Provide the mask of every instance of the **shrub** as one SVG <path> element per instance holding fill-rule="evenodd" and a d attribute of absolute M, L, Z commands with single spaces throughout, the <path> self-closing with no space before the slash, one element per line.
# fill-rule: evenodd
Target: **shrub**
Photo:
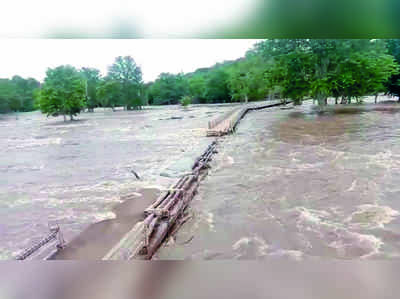
<path fill-rule="evenodd" d="M 192 102 L 192 98 L 189 96 L 185 96 L 183 97 L 182 97 L 180 101 L 181 105 L 185 107 L 191 104 Z"/>

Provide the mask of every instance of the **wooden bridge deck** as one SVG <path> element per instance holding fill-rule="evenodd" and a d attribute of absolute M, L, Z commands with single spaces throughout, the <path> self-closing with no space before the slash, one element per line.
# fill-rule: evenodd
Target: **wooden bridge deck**
<path fill-rule="evenodd" d="M 285 105 L 289 103 L 289 102 L 284 103 L 280 101 L 270 101 L 268 102 L 263 102 L 262 104 L 254 105 L 248 104 L 241 107 L 233 110 L 216 119 L 209 122 L 208 125 L 207 136 L 221 136 L 226 135 L 232 133 L 240 121 L 249 111 L 262 109 L 276 106 Z"/>

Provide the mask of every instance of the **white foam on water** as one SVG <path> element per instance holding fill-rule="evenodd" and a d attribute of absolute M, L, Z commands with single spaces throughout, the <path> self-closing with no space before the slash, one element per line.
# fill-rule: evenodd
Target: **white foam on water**
<path fill-rule="evenodd" d="M 381 206 L 377 205 L 365 204 L 366 205 L 361 205 L 357 207 L 357 211 L 353 212 L 349 218 L 346 221 L 352 224 L 358 225 L 365 228 L 371 228 L 378 227 L 383 228 L 385 224 L 389 223 L 393 220 L 400 215 L 399 212 L 387 206 Z"/>
<path fill-rule="evenodd" d="M 383 152 L 378 152 L 377 154 L 373 155 L 366 155 L 369 159 L 368 165 L 373 165 L 371 166 L 377 165 L 385 169 L 400 169 L 400 156 L 398 155 L 394 155 L 391 150 L 387 150 Z"/>
<path fill-rule="evenodd" d="M 265 240 L 255 235 L 256 236 L 250 237 L 244 237 L 235 242 L 232 246 L 232 248 L 235 254 L 235 258 L 257 258 L 267 256 L 269 247 Z"/>
<path fill-rule="evenodd" d="M 335 249 L 337 256 L 343 258 L 353 258 L 357 257 L 362 258 L 366 258 L 379 253 L 383 243 L 381 240 L 373 235 L 367 234 L 363 234 L 349 230 L 352 226 L 346 227 L 346 221 L 342 222 L 337 216 L 325 211 L 314 210 L 303 207 L 296 208 L 297 216 L 296 222 L 297 228 L 301 231 L 310 231 L 316 233 L 318 237 L 324 241 L 328 247 Z"/>
<path fill-rule="evenodd" d="M 304 256 L 304 253 L 300 251 L 296 250 L 278 250 L 269 254 L 269 256 L 286 257 L 290 259 L 291 260 L 298 261 L 302 261 Z"/>
<path fill-rule="evenodd" d="M 211 168 L 212 170 L 212 172 L 216 172 L 220 170 L 230 166 L 234 164 L 235 163 L 234 158 L 228 155 L 224 154 L 221 156 L 218 155 L 216 159 L 213 159 L 213 161 L 216 161 L 215 165 Z"/>
<path fill-rule="evenodd" d="M 354 180 L 351 185 L 347 190 L 348 192 L 353 191 L 354 191 L 357 183 L 357 180 Z"/>
<path fill-rule="evenodd" d="M 235 163 L 233 157 L 229 156 L 227 156 L 226 159 L 226 161 L 228 165 L 233 165 Z"/>
<path fill-rule="evenodd" d="M 6 207 L 11 209 L 19 207 L 28 205 L 28 206 L 32 204 L 32 200 L 30 197 L 24 196 L 20 196 L 16 197 L 14 196 L 10 196 L 3 199 L 2 200 L 2 204 L 4 204 L 8 206 Z"/>
<path fill-rule="evenodd" d="M 63 129 L 67 129 L 79 127 L 90 127 L 94 125 L 87 122 L 69 122 L 64 125 L 65 124 L 58 124 L 56 125 L 52 124 L 48 124 L 47 127 L 49 129 L 54 129 L 58 131 L 58 130 Z"/>
<path fill-rule="evenodd" d="M 338 233 L 338 239 L 332 242 L 328 246 L 335 248 L 338 255 L 343 258 L 351 256 L 358 256 L 361 258 L 367 258 L 371 256 L 379 253 L 379 250 L 383 243 L 380 239 L 372 235 L 364 234 L 343 230 Z"/>
<path fill-rule="evenodd" d="M 309 169 L 318 168 L 324 165 L 324 162 L 319 162 L 321 163 L 306 163 L 298 164 L 296 165 L 296 169 L 304 170 Z M 297 161 L 299 161 L 298 159 Z"/>
<path fill-rule="evenodd" d="M 28 138 L 21 140 L 14 140 L 10 139 L 7 143 L 8 148 L 19 149 L 29 148 L 33 147 L 37 147 L 53 145 L 57 145 L 61 144 L 61 140 L 63 140 L 59 137 L 55 138 L 46 138 L 40 139 L 32 138 Z"/>
<path fill-rule="evenodd" d="M 215 228 L 215 222 L 213 213 L 209 212 L 207 212 L 206 221 L 208 225 L 209 229 L 209 230 L 214 232 L 216 231 Z"/>
<path fill-rule="evenodd" d="M 27 171 L 39 171 L 45 168 L 43 164 L 41 165 L 35 166 L 17 165 L 13 165 L 5 167 L 0 167 L 0 171 L 5 171 L 3 172 L 12 171 L 20 172 Z"/>
<path fill-rule="evenodd" d="M 298 227 L 303 225 L 305 223 L 310 223 L 318 225 L 323 223 L 325 219 L 331 215 L 329 212 L 325 211 L 316 210 L 312 209 L 308 209 L 304 207 L 298 207 L 294 210 L 296 210 L 298 214 L 298 222 L 297 220 Z"/>
<path fill-rule="evenodd" d="M 94 213 L 93 216 L 94 218 L 97 222 L 110 219 L 114 219 L 116 218 L 116 214 L 110 211 L 106 211 L 108 212 L 104 212 Z"/>
<path fill-rule="evenodd" d="M 49 188 L 43 189 L 39 192 L 41 193 L 55 196 L 58 195 L 74 193 L 96 193 L 107 192 L 119 194 L 122 192 L 120 191 L 128 190 L 137 191 L 138 189 L 151 188 L 158 189 L 162 189 L 164 186 L 153 184 L 150 182 L 146 181 L 126 180 L 121 182 L 119 181 L 113 181 L 103 181 L 99 183 L 95 184 L 67 186 L 53 186 Z"/>

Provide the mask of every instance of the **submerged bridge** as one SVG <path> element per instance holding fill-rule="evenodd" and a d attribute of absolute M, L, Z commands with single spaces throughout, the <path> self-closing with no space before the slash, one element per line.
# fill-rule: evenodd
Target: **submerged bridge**
<path fill-rule="evenodd" d="M 143 211 L 143 220 L 136 223 L 132 223 L 133 227 L 114 247 L 103 256 L 102 260 L 112 260 L 151 259 L 154 254 L 161 245 L 169 236 L 173 236 L 181 226 L 191 217 L 185 213 L 187 207 L 192 199 L 195 195 L 202 179 L 207 175 L 213 155 L 217 152 L 218 138 L 213 140 L 201 156 L 196 159 L 190 172 L 184 175 L 170 188 L 159 196 L 156 201 Z M 219 137 L 234 132 L 241 119 L 250 111 L 258 110 L 288 104 L 289 102 L 283 103 L 279 101 L 258 103 L 258 105 L 248 104 L 238 107 L 216 119 L 212 120 L 208 124 L 207 136 L 214 136 Z M 53 259 L 66 248 L 68 248 L 68 244 L 64 240 L 60 229 L 57 225 L 50 228 L 50 234 L 34 245 L 18 254 L 16 260 L 44 260 Z"/>

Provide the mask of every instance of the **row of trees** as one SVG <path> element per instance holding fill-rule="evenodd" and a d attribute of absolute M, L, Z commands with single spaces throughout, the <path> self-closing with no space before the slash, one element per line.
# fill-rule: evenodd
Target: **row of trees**
<path fill-rule="evenodd" d="M 389 41 L 378 40 L 299 40 L 270 40 L 257 44 L 252 53 L 261 56 L 267 66 L 265 72 L 265 85 L 271 90 L 278 93 L 281 99 L 292 99 L 296 104 L 300 104 L 303 99 L 310 96 L 318 101 L 319 105 L 326 105 L 328 96 L 336 99 L 336 104 L 340 98 L 341 103 L 351 103 L 352 99 L 358 101 L 365 95 L 377 95 L 382 92 L 391 93 L 389 89 L 390 80 L 398 74 L 398 64 L 395 58 L 388 50 Z"/>
<path fill-rule="evenodd" d="M 342 104 L 360 100 L 362 96 L 384 93 L 400 96 L 398 65 L 400 61 L 400 40 L 354 40 L 272 39 L 260 42 L 247 52 L 246 57 L 233 62 L 218 64 L 211 68 L 198 70 L 190 74 L 161 74 L 157 80 L 148 87 L 148 98 L 150 103 L 159 104 L 176 104 L 182 96 L 191 96 L 195 102 L 207 103 L 263 100 L 268 97 L 275 97 L 292 100 L 299 105 L 305 97 L 311 97 L 317 100 L 320 105 L 326 105 L 328 97 L 333 97 Z"/>
<path fill-rule="evenodd" d="M 109 68 L 106 76 L 102 77 L 99 70 L 92 68 L 83 68 L 79 70 L 69 65 L 56 67 L 57 68 L 47 70 L 44 82 L 37 94 L 37 104 L 41 111 L 49 116 L 54 116 L 63 115 L 65 120 L 68 115 L 72 121 L 74 116 L 81 112 L 82 109 L 86 108 L 90 111 L 97 107 L 110 107 L 123 106 L 126 110 L 137 109 L 141 109 L 143 98 L 143 86 L 141 69 L 136 64 L 132 57 L 128 56 L 124 57 L 117 57 L 114 62 Z"/>
<path fill-rule="evenodd" d="M 102 77 L 98 69 L 90 68 L 83 68 L 79 70 L 69 65 L 65 65 L 54 68 L 49 68 L 46 73 L 46 76 L 42 84 L 32 78 L 26 79 L 16 76 L 11 79 L 0 79 L 0 113 L 27 111 L 38 109 L 49 116 L 54 116 L 63 115 L 65 120 L 67 115 L 72 119 L 76 115 L 86 108 L 90 111 L 97 107 L 110 107 L 123 106 L 127 109 L 141 109 L 145 94 L 145 87 L 143 83 L 141 70 L 132 57 L 128 56 L 124 57 L 117 57 L 114 62 L 109 68 L 106 76 Z"/>

